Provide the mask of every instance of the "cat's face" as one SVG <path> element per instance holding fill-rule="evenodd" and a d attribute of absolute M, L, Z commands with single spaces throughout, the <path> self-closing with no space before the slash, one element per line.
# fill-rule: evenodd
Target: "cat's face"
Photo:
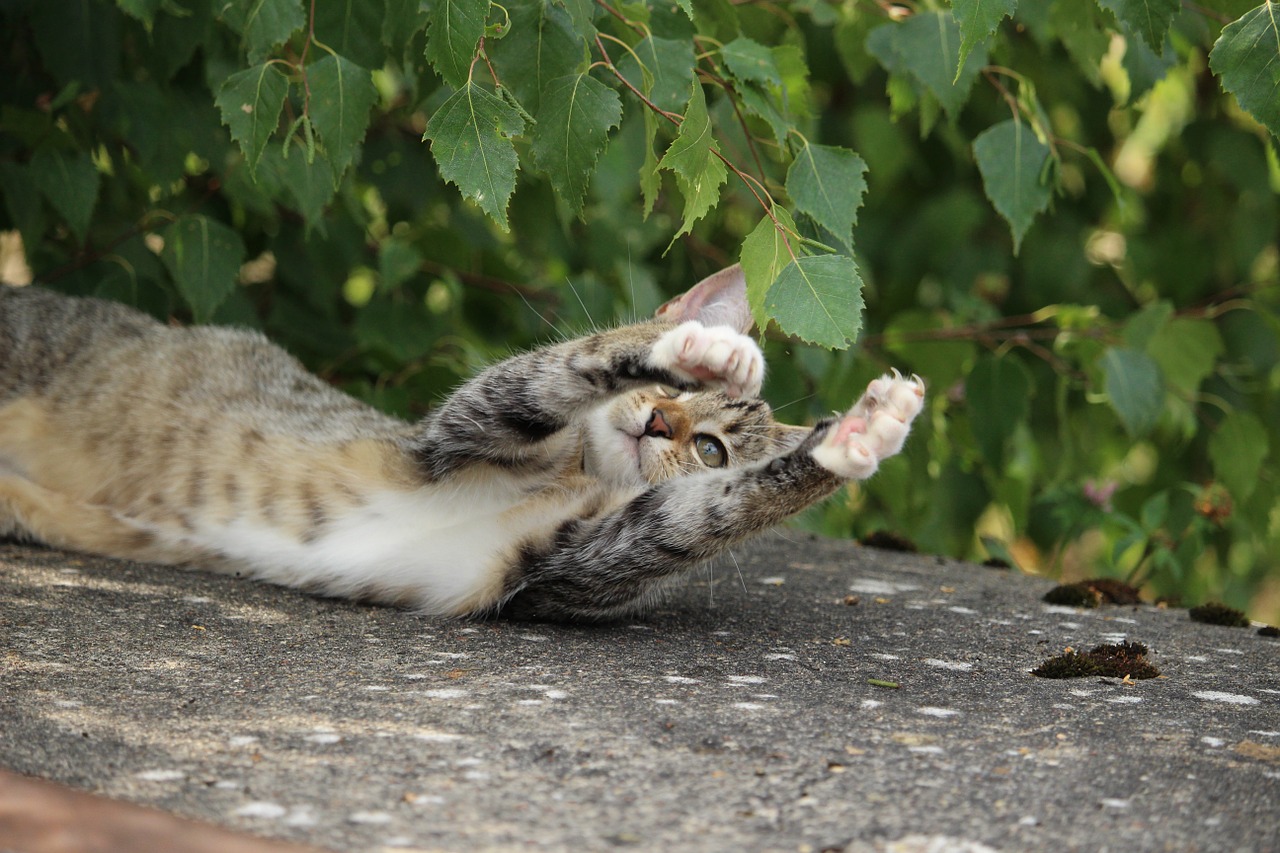
<path fill-rule="evenodd" d="M 671 393 L 659 387 L 622 396 L 591 413 L 585 437 L 585 462 L 588 472 L 619 485 L 655 484 L 677 476 L 737 465 L 770 457 L 794 442 L 791 428 L 775 423 L 769 405 L 760 399 L 733 399 L 719 392 Z"/>

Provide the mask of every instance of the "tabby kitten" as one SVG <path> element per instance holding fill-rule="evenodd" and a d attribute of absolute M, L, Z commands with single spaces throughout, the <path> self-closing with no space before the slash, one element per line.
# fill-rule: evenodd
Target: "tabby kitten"
<path fill-rule="evenodd" d="M 741 270 L 735 267 L 714 275 L 659 311 L 659 318 L 551 345 L 501 361 L 468 381 L 417 425 L 391 418 L 333 389 L 256 332 L 218 327 L 174 328 L 114 302 L 70 298 L 35 288 L 0 287 L 0 532 L 64 548 L 135 560 L 197 565 L 325 594 L 402 605 L 433 614 L 505 613 L 538 618 L 603 619 L 653 602 L 665 582 L 829 495 L 847 480 L 870 477 L 881 459 L 899 452 L 923 399 L 923 383 L 894 375 L 875 380 L 850 412 L 807 429 L 778 425 L 758 394 L 765 365 L 752 338 Z"/>

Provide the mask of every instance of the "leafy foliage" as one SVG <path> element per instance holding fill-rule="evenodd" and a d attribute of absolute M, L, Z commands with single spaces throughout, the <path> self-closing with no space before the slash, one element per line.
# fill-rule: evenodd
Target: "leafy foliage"
<path fill-rule="evenodd" d="M 1280 3 L 1251 0 L 924 0 L 918 4 L 822 0 L 773 4 L 630 0 L 399 0 L 305 4 L 299 0 L 81 0 L 70 5 L 17 0 L 0 6 L 0 230 L 5 232 L 4 276 L 132 302 L 160 317 L 259 325 L 338 384 L 384 408 L 412 415 L 488 358 L 572 327 L 650 313 L 667 296 L 720 266 L 741 260 L 772 367 L 766 393 L 795 421 L 846 407 L 868 379 L 892 366 L 919 373 L 930 384 L 929 413 L 903 456 L 802 523 L 845 536 L 893 526 L 926 547 L 962 556 L 1009 552 L 1028 568 L 1133 575 L 1157 593 L 1223 600 L 1278 619 L 1280 390 L 1280 154 Z"/>

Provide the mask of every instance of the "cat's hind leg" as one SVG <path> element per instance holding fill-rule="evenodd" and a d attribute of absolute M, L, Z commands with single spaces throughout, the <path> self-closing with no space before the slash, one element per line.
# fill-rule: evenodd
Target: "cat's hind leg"
<path fill-rule="evenodd" d="M 908 434 L 912 422 L 922 409 L 925 390 L 924 382 L 917 375 L 905 379 L 896 370 L 871 382 L 862 397 L 823 438 L 813 452 L 813 458 L 825 468 L 843 478 L 859 480 L 867 479 L 875 473 L 881 461 L 900 452 Z"/>
<path fill-rule="evenodd" d="M 101 506 L 83 503 L 58 492 L 43 487 L 23 477 L 0 472 L 0 534 L 36 541 L 57 548 L 80 551 L 118 558 L 170 563 L 180 561 L 181 556 L 157 542 L 153 533 Z"/>

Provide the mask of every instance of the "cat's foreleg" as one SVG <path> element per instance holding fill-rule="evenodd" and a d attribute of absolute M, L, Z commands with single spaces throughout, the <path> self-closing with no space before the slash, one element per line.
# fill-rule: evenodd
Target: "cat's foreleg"
<path fill-rule="evenodd" d="M 615 511 L 597 518 L 567 520 L 548 541 L 528 544 L 520 555 L 504 612 L 514 616 L 556 619 L 601 619 L 638 609 L 654 597 L 669 578 L 692 569 L 835 492 L 847 480 L 871 477 L 881 461 L 901 450 L 911 424 L 923 407 L 924 385 L 918 378 L 905 379 L 896 373 L 873 381 L 856 405 L 842 417 L 823 421 L 792 451 L 771 460 L 747 466 L 673 479 L 652 487 Z"/>
<path fill-rule="evenodd" d="M 587 411 L 613 396 L 650 385 L 666 385 L 685 390 L 708 386 L 722 388 L 731 395 L 755 396 L 759 390 L 765 363 L 754 340 L 732 329 L 690 321 L 679 325 L 651 322 L 618 328 L 512 357 L 489 368 L 464 385 L 420 424 L 412 442 L 414 455 L 430 476 L 440 479 L 472 463 L 482 462 L 507 468 L 542 465 L 556 454 L 548 452 Z"/>

